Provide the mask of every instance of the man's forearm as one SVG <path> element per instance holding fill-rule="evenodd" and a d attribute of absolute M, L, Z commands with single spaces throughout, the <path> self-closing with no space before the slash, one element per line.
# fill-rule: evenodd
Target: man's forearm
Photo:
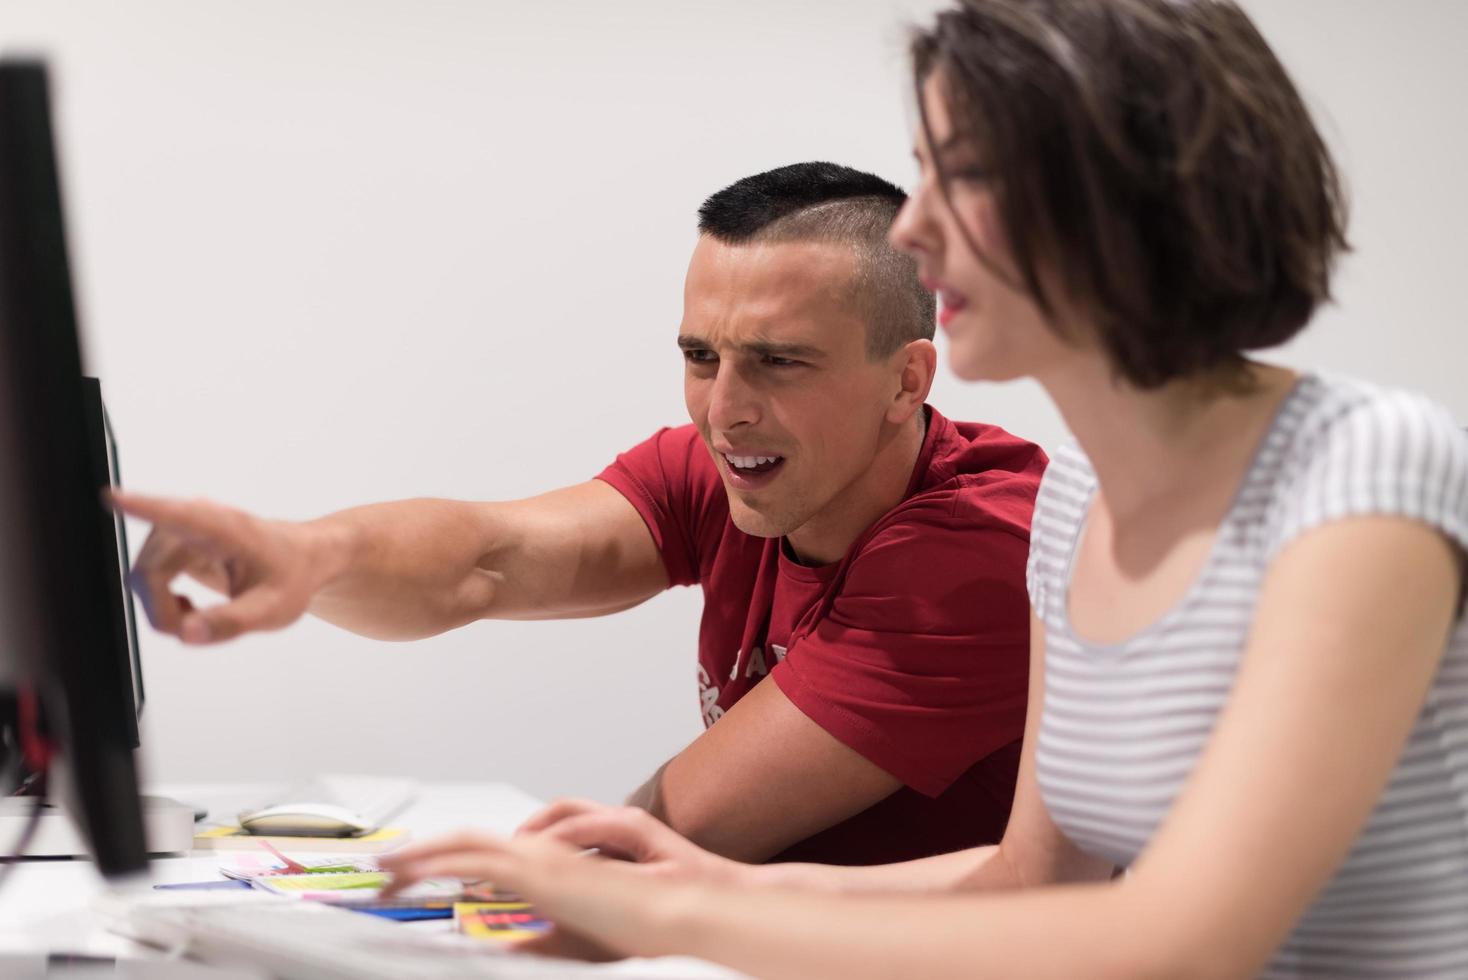
<path fill-rule="evenodd" d="M 308 607 L 314 615 L 359 634 L 387 640 L 409 640 L 437 634 L 484 617 L 494 603 L 497 575 L 481 566 L 491 532 L 492 512 L 486 505 L 438 499 L 418 499 L 356 507 L 305 524 L 329 576 Z"/>
<path fill-rule="evenodd" d="M 666 588 L 669 582 L 659 553 L 638 512 L 613 488 L 595 480 L 523 500 L 489 503 L 420 499 L 365 506 L 333 514 L 307 525 L 326 553 L 321 563 L 332 572 L 309 605 L 311 613 L 345 628 L 380 639 L 413 639 L 440 633 L 480 619 L 541 619 L 602 615 L 635 605 Z"/>
<path fill-rule="evenodd" d="M 660 821 L 668 822 L 662 794 L 662 776 L 669 763 L 663 763 L 644 784 L 628 796 L 625 804 L 645 810 Z"/>
<path fill-rule="evenodd" d="M 997 846 L 988 846 L 895 864 L 853 867 L 802 863 L 738 864 L 738 880 L 743 884 L 765 887 L 785 887 L 831 894 L 941 893 L 976 888 L 1014 886 L 1001 861 L 990 863 L 998 850 Z M 667 822 L 662 791 L 662 777 L 670 759 L 628 797 L 625 804 L 643 809 L 661 821 Z"/>

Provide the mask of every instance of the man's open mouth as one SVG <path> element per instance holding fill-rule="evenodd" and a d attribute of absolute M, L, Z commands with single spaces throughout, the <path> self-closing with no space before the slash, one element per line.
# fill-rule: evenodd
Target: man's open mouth
<path fill-rule="evenodd" d="M 726 454 L 721 454 L 732 472 L 741 475 L 758 475 L 770 472 L 781 464 L 784 458 L 780 456 L 754 455 L 745 456 Z"/>

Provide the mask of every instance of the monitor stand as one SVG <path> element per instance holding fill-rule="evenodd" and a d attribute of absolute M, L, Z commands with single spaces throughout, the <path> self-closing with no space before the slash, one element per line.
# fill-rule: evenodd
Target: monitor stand
<path fill-rule="evenodd" d="M 89 852 L 84 838 L 66 808 L 25 796 L 0 797 L 0 850 L 14 847 L 30 818 L 32 806 L 41 805 L 42 811 L 34 835 L 23 856 L 30 857 L 87 857 Z M 192 849 L 195 811 L 192 806 L 162 797 L 141 796 L 148 853 L 152 854 L 185 853 Z"/>

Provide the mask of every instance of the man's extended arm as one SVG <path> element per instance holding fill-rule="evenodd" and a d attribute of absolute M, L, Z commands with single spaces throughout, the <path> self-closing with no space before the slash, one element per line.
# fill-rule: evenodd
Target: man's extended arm
<path fill-rule="evenodd" d="M 598 615 L 634 606 L 667 587 L 667 575 L 649 531 L 632 505 L 612 486 L 592 481 L 521 501 L 485 503 L 422 499 L 358 507 L 309 522 L 270 521 L 207 501 L 172 501 L 120 493 L 115 500 L 121 510 L 154 523 L 154 530 L 139 555 L 132 579 L 156 628 L 194 642 L 220 641 L 252 630 L 282 628 L 307 611 L 360 634 L 383 639 L 411 639 L 436 634 L 482 618 L 525 619 Z M 187 574 L 229 597 L 229 602 L 198 610 L 169 588 L 179 574 Z"/>

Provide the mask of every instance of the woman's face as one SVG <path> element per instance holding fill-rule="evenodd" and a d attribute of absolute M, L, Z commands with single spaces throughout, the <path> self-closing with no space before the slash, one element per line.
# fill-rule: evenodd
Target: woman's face
<path fill-rule="evenodd" d="M 1004 380 L 1033 375 L 1068 349 L 1047 322 L 1037 304 L 1021 286 L 1010 255 L 982 149 L 951 116 L 943 96 L 939 73 L 934 71 L 923 84 L 922 95 L 932 145 L 920 125 L 915 138 L 915 153 L 920 169 L 920 181 L 893 224 L 889 237 L 895 247 L 916 257 L 924 285 L 939 295 L 939 324 L 949 338 L 949 364 L 956 375 L 965 380 Z M 946 201 L 935 163 L 939 163 L 948 181 Z M 985 258 L 976 255 L 970 240 Z"/>

